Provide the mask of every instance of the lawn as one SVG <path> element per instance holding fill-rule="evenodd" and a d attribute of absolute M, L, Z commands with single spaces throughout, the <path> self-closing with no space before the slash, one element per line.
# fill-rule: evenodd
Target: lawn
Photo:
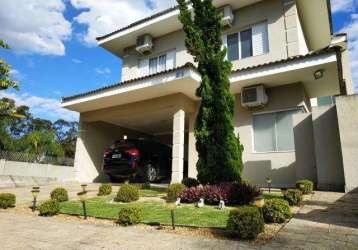
<path fill-rule="evenodd" d="M 166 194 L 167 193 L 151 189 L 141 189 L 140 191 L 139 189 L 140 196 L 143 197 L 164 197 Z"/>
<path fill-rule="evenodd" d="M 138 206 L 142 208 L 143 214 L 143 223 L 148 224 L 171 224 L 170 210 L 163 203 L 157 202 L 133 202 L 129 204 L 110 202 L 113 196 L 109 196 L 107 197 L 99 197 L 88 199 L 86 203 L 88 216 L 109 219 L 117 219 L 120 208 L 131 206 Z M 181 225 L 204 227 L 214 227 L 223 228 L 225 227 L 229 212 L 233 208 L 227 208 L 223 211 L 218 210 L 213 206 L 207 206 L 203 208 L 197 208 L 192 204 L 184 204 L 175 209 L 176 219 L 176 224 Z M 73 215 L 83 215 L 83 212 L 81 203 L 77 201 L 69 201 L 61 204 L 61 213 Z M 148 193 L 148 190 L 144 190 Z"/>

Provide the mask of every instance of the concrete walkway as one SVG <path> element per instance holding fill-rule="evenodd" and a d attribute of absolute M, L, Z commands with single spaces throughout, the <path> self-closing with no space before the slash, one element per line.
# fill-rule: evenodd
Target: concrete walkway
<path fill-rule="evenodd" d="M 129 227 L 127 228 L 103 224 L 92 224 L 88 222 L 76 221 L 66 221 L 59 218 L 44 218 L 0 209 L 0 249 L 135 249 L 223 249 L 227 250 L 234 249 L 358 249 L 358 192 L 346 194 L 327 192 L 316 192 L 300 211 L 279 233 L 275 238 L 263 246 L 254 245 L 247 242 L 242 242 L 172 234 L 159 231 L 149 231 L 142 228 Z M 27 204 L 30 200 L 28 190 L 13 190 L 8 191 L 18 194 L 18 203 Z M 70 192 L 72 198 L 76 198 L 75 193 L 81 189 L 77 183 L 65 186 Z M 94 184 L 88 187 L 92 196 L 96 194 L 98 185 Z M 44 198 L 48 198 L 49 192 L 53 187 L 42 187 Z M 1 188 L 0 192 L 5 191 Z"/>

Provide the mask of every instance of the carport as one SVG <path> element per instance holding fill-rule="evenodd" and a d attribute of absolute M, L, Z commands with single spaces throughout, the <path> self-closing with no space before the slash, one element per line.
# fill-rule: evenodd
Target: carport
<path fill-rule="evenodd" d="M 153 76 L 146 79 L 142 79 L 126 84 L 122 84 L 93 92 L 63 99 L 63 106 L 74 111 L 80 112 L 80 129 L 76 145 L 75 170 L 77 180 L 83 182 L 102 181 L 106 180 L 106 176 L 102 173 L 103 153 L 106 147 L 110 146 L 113 142 L 126 136 L 133 139 L 141 138 L 154 140 L 170 146 L 172 150 L 172 156 L 171 183 L 180 182 L 184 175 L 184 161 L 188 161 L 188 176 L 196 176 L 195 161 L 196 154 L 187 152 L 195 152 L 195 140 L 193 132 L 195 116 L 197 111 L 198 101 L 194 95 L 198 82 L 191 74 L 195 72 L 189 67 L 180 70 L 178 75 L 178 70 L 163 73 L 159 76 Z M 170 79 L 172 73 L 174 78 Z"/>

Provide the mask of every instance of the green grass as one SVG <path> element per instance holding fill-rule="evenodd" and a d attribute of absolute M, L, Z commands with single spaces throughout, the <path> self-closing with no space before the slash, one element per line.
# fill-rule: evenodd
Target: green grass
<path fill-rule="evenodd" d="M 282 193 L 278 191 L 271 191 L 271 193 L 270 193 L 266 191 L 263 194 L 264 199 L 274 199 L 272 198 L 284 199 Z"/>
<path fill-rule="evenodd" d="M 126 204 L 120 203 L 109 203 L 111 196 L 108 197 L 100 197 L 88 199 L 86 203 L 88 216 L 109 219 L 117 219 L 120 208 L 136 205 L 142 208 L 143 214 L 143 223 L 148 224 L 171 224 L 170 210 L 164 204 L 157 202 L 134 202 Z M 231 208 L 227 208 L 223 211 L 221 211 L 212 206 L 207 206 L 203 208 L 197 208 L 192 204 L 184 204 L 175 209 L 176 219 L 176 224 L 181 225 L 204 227 L 214 227 L 223 228 L 225 227 L 229 212 Z M 73 215 L 83 215 L 83 212 L 81 203 L 77 201 L 69 201 L 61 204 L 61 213 Z"/>
<path fill-rule="evenodd" d="M 139 189 L 140 196 L 143 197 L 161 197 L 166 195 L 166 193 L 151 189 L 141 189 L 140 191 Z"/>

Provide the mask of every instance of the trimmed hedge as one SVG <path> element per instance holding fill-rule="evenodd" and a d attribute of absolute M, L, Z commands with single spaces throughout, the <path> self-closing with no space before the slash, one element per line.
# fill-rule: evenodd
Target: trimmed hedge
<path fill-rule="evenodd" d="M 108 195 L 112 193 L 112 185 L 109 183 L 103 183 L 99 188 L 98 196 L 103 196 Z"/>
<path fill-rule="evenodd" d="M 300 190 L 296 189 L 288 189 L 288 190 L 284 192 L 284 199 L 288 202 L 290 206 L 296 206 L 300 204 L 302 200 L 302 192 Z"/>
<path fill-rule="evenodd" d="M 182 184 L 184 184 L 187 188 L 196 187 L 200 185 L 199 181 L 197 179 L 188 177 L 189 178 L 185 178 L 182 180 Z"/>
<path fill-rule="evenodd" d="M 167 199 L 170 201 L 175 201 L 181 192 L 186 188 L 184 184 L 179 183 L 176 183 L 169 185 L 167 192 Z"/>
<path fill-rule="evenodd" d="M 15 207 L 16 201 L 16 196 L 14 194 L 8 193 L 0 193 L 0 208 L 5 209 L 9 208 L 10 207 Z"/>
<path fill-rule="evenodd" d="M 51 199 L 55 200 L 59 202 L 69 201 L 67 200 L 69 200 L 68 195 L 68 194 L 67 190 L 61 187 L 57 188 L 55 188 L 51 193 Z"/>
<path fill-rule="evenodd" d="M 297 188 L 301 190 L 303 194 L 309 194 L 313 192 L 314 184 L 313 182 L 307 179 L 303 179 L 305 180 L 298 180 L 296 183 L 296 188 Z M 299 187 L 302 185 L 303 185 L 303 188 Z"/>
<path fill-rule="evenodd" d="M 290 210 L 289 203 L 285 200 L 275 198 L 264 201 L 266 202 L 262 209 L 263 214 L 265 222 L 268 223 L 283 223 L 288 219 L 292 217 L 292 214 Z"/>
<path fill-rule="evenodd" d="M 133 185 L 127 184 L 125 184 L 121 186 L 114 200 L 118 202 L 128 202 L 137 201 L 139 198 L 139 191 L 137 187 Z"/>
<path fill-rule="evenodd" d="M 142 218 L 142 209 L 138 207 L 128 207 L 124 208 L 121 208 L 119 212 L 117 223 L 121 225 L 127 226 L 130 225 L 138 224 L 141 222 Z"/>
<path fill-rule="evenodd" d="M 53 216 L 59 213 L 60 209 L 60 206 L 58 201 L 53 199 L 50 199 L 40 204 L 39 208 L 38 208 L 40 217 L 41 216 Z"/>
<path fill-rule="evenodd" d="M 194 187 L 184 189 L 179 195 L 182 202 L 187 203 L 192 203 L 197 202 L 200 198 L 204 198 L 206 203 L 214 205 L 218 204 L 220 200 L 224 200 L 225 203 L 231 205 L 246 205 L 253 201 L 256 197 L 260 195 L 260 190 L 254 186 L 250 184 L 245 182 L 239 183 L 232 183 L 217 185 L 210 185 Z"/>
<path fill-rule="evenodd" d="M 231 211 L 230 212 L 229 217 L 227 223 L 227 230 L 235 237 L 241 239 L 255 239 L 260 233 L 264 231 L 264 220 L 258 208 L 253 206 L 243 206 Z"/>

